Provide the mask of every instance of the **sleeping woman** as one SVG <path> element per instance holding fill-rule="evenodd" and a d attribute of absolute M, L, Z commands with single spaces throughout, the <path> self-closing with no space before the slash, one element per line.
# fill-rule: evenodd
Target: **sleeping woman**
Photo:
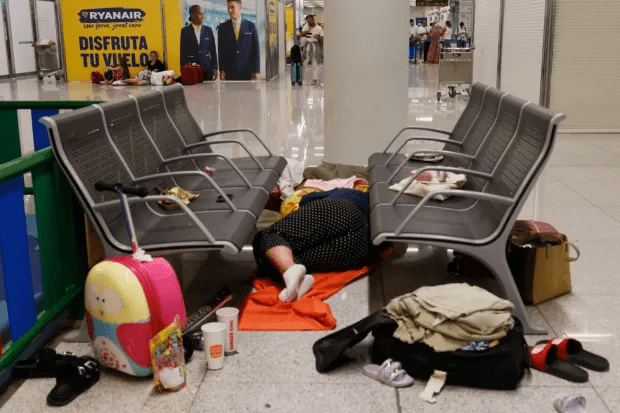
<path fill-rule="evenodd" d="M 301 298 L 313 287 L 314 279 L 310 273 L 317 272 L 343 271 L 367 265 L 371 250 L 369 226 L 369 201 L 368 194 L 360 190 L 340 188 L 324 192 L 313 192 L 302 197 L 298 209 L 266 229 L 257 233 L 253 241 L 253 251 L 260 270 L 271 272 L 275 271 L 284 279 L 285 287 L 278 296 L 282 302 L 291 302 Z"/>

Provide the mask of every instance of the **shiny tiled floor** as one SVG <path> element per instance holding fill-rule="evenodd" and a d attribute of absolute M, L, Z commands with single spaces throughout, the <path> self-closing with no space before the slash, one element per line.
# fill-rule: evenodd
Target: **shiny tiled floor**
<path fill-rule="evenodd" d="M 223 371 L 207 372 L 202 354 L 198 353 L 189 365 L 188 388 L 177 394 L 157 395 L 149 379 L 140 380 L 105 371 L 98 384 L 62 411 L 105 412 L 171 411 L 178 412 L 318 412 L 330 410 L 340 412 L 553 412 L 552 400 L 561 395 L 580 393 L 587 399 L 588 412 L 620 412 L 620 322 L 617 317 L 620 287 L 617 275 L 620 261 L 620 136 L 602 135 L 560 135 L 555 151 L 538 188 L 523 210 L 522 217 L 534 217 L 552 223 L 580 247 L 582 256 L 572 267 L 574 293 L 528 309 L 532 318 L 549 329 L 550 335 L 569 335 L 580 339 L 590 349 L 611 359 L 611 372 L 590 374 L 590 382 L 577 386 L 536 371 L 528 373 L 516 392 L 502 392 L 446 387 L 433 406 L 417 398 L 425 383 L 401 391 L 388 388 L 362 375 L 359 368 L 368 358 L 368 340 L 355 348 L 357 362 L 329 374 L 317 374 L 311 348 L 313 342 L 326 334 L 321 332 L 240 332 L 240 354 L 227 359 Z M 286 79 L 269 83 L 210 84 L 186 88 L 192 110 L 205 130 L 245 127 L 257 130 L 274 152 L 310 165 L 319 164 L 323 154 L 323 87 L 291 87 Z M 380 308 L 391 298 L 428 283 L 451 281 L 437 276 L 447 262 L 444 253 L 428 248 L 412 248 L 400 257 L 384 263 L 371 275 L 350 285 L 328 300 L 341 328 Z M 236 291 L 248 291 L 253 257 L 243 254 L 228 260 L 196 254 L 172 258 L 185 286 L 209 295 L 222 283 L 232 284 Z M 466 103 L 460 98 L 435 103 L 437 66 L 411 66 L 409 97 L 409 123 L 450 129 Z M 34 80 L 0 83 L 0 95 L 5 99 L 112 99 L 138 90 L 95 86 L 79 83 L 60 86 L 58 90 L 42 90 Z M 53 410 L 45 405 L 45 397 L 53 385 L 53 380 L 41 379 L 17 383 L 0 398 L 0 410 L 10 412 L 35 412 Z M 88 345 L 61 343 L 58 348 L 82 354 L 89 352 Z M 215 266 L 236 278 L 219 279 L 212 273 Z M 541 337 L 527 337 L 531 344 Z"/>

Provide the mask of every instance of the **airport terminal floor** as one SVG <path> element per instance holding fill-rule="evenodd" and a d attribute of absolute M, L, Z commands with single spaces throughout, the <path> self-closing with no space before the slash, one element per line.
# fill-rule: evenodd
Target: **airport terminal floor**
<path fill-rule="evenodd" d="M 412 387 L 396 390 L 362 375 L 360 367 L 369 362 L 369 337 L 354 349 L 355 362 L 328 374 L 317 373 L 311 345 L 328 332 L 239 332 L 239 354 L 227 358 L 223 370 L 207 371 L 201 352 L 188 365 L 188 388 L 173 394 L 156 394 L 151 378 L 139 379 L 103 369 L 99 383 L 61 410 L 65 412 L 276 412 L 323 412 L 328 411 L 366 413 L 433 412 L 553 412 L 554 398 L 579 393 L 587 400 L 587 412 L 620 412 L 620 320 L 616 313 L 620 299 L 620 237 L 620 136 L 559 134 L 554 154 L 520 216 L 550 222 L 581 248 L 581 258 L 571 266 L 573 293 L 527 308 L 533 321 L 549 330 L 549 336 L 526 336 L 530 346 L 544 338 L 567 335 L 579 339 L 589 350 L 607 357 L 612 367 L 608 373 L 591 372 L 587 383 L 574 384 L 534 370 L 528 371 L 516 391 L 487 391 L 447 385 L 432 405 L 418 398 L 426 383 L 418 381 Z M 291 86 L 288 75 L 270 82 L 201 84 L 184 88 L 192 112 L 204 131 L 246 127 L 257 131 L 275 154 L 297 160 L 307 166 L 319 165 L 324 154 L 324 88 L 322 75 L 319 86 Z M 446 254 L 431 247 L 399 246 L 395 254 L 368 276 L 354 282 L 327 300 L 338 323 L 336 329 L 350 325 L 387 304 L 391 299 L 424 285 L 455 282 L 454 277 L 443 276 L 448 260 Z M 225 283 L 236 292 L 249 291 L 253 260 L 251 251 L 224 260 L 193 252 L 172 258 L 185 290 L 191 283 L 193 292 L 209 296 Z M 410 65 L 409 124 L 451 129 L 467 103 L 461 95 L 436 102 L 437 65 Z M 7 100 L 106 100 L 141 92 L 141 88 L 102 86 L 79 82 L 59 83 L 56 88 L 43 88 L 37 79 L 0 80 L 0 98 Z M 45 403 L 55 379 L 16 380 L 0 398 L 0 412 L 33 412 L 58 411 Z M 88 354 L 90 345 L 58 342 L 57 350 Z M 470 282 L 497 291 L 497 286 L 488 279 L 460 278 L 456 282 Z"/>

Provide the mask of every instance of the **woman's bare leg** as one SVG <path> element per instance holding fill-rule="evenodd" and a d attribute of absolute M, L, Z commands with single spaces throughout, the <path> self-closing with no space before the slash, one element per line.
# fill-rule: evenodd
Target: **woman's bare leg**
<path fill-rule="evenodd" d="M 310 290 L 313 284 L 314 280 L 312 276 L 306 273 L 305 267 L 300 264 L 295 264 L 293 254 L 291 249 L 285 246 L 277 246 L 270 249 L 265 252 L 265 257 L 269 264 L 275 268 L 282 276 L 286 286 L 279 295 L 279 299 L 284 302 L 290 302 L 302 297 Z"/>
<path fill-rule="evenodd" d="M 265 251 L 265 257 L 271 266 L 272 266 L 282 275 L 291 267 L 295 264 L 292 251 L 291 249 L 285 246 L 277 246 Z"/>

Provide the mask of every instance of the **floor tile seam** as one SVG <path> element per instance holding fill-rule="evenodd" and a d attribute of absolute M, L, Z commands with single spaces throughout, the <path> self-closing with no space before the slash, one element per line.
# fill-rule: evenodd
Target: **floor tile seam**
<path fill-rule="evenodd" d="M 193 407 L 196 402 L 201 389 L 205 381 L 206 375 L 207 377 L 208 370 L 204 370 L 206 371 L 202 374 L 202 377 L 199 385 L 194 395 L 187 411 L 188 413 L 192 411 Z"/>
<path fill-rule="evenodd" d="M 402 413 L 402 407 L 400 397 L 400 389 L 396 388 L 394 388 L 396 400 L 396 405 L 397 413 Z"/>
<path fill-rule="evenodd" d="M 610 207 L 608 206 L 602 206 L 596 205 L 596 208 L 603 212 L 605 215 L 620 223 L 620 218 L 617 218 L 606 211 L 602 208 Z"/>
<path fill-rule="evenodd" d="M 388 304 L 386 296 L 386 292 L 385 283 L 386 283 L 385 276 L 385 272 L 383 271 L 382 270 L 380 274 L 381 278 L 381 282 L 380 284 L 381 288 L 381 292 L 382 302 L 383 306 L 386 306 Z"/>
<path fill-rule="evenodd" d="M 593 389 L 595 393 L 601 401 L 604 406 L 606 407 L 609 412 L 609 413 L 613 413 L 611 409 L 608 405 L 604 398 L 601 395 L 595 386 L 593 386 Z"/>
<path fill-rule="evenodd" d="M 558 335 L 558 334 L 555 330 L 550 322 L 538 305 L 535 307 L 540 315 L 541 315 L 543 319 L 547 324 L 550 328 L 553 336 L 557 337 Z"/>
<path fill-rule="evenodd" d="M 575 189 L 573 188 L 566 182 L 562 179 L 559 179 L 558 182 L 560 182 L 568 189 L 573 192 L 587 202 L 593 206 L 597 207 L 597 205 L 595 204 L 579 192 Z"/>

